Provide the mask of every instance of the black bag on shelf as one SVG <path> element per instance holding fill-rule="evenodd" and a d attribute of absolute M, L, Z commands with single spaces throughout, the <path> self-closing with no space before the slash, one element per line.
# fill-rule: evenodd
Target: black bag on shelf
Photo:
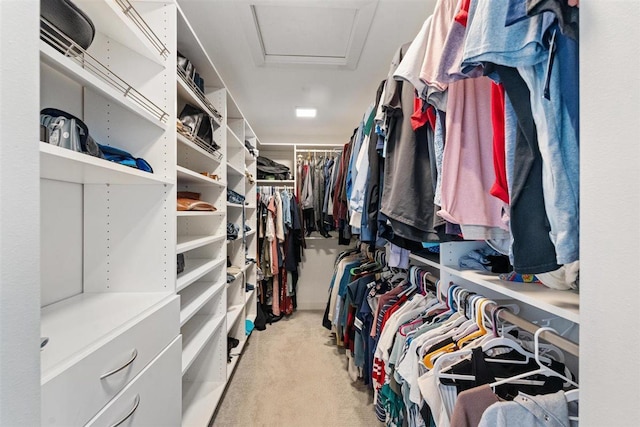
<path fill-rule="evenodd" d="M 291 178 L 290 170 L 287 166 L 280 164 L 270 159 L 263 156 L 258 156 L 257 161 L 257 167 L 258 179 L 263 179 L 286 180 Z"/>
<path fill-rule="evenodd" d="M 191 62 L 183 55 L 179 52 L 177 54 L 177 63 L 178 67 L 182 70 L 189 79 L 192 79 L 195 73 L 195 70 Z"/>
<path fill-rule="evenodd" d="M 183 272 L 185 268 L 185 261 L 184 254 L 180 253 L 181 254 L 177 254 L 177 274 L 179 274 Z"/>
<path fill-rule="evenodd" d="M 48 143 L 75 151 L 84 153 L 101 158 L 105 157 L 99 145 L 90 135 L 87 125 L 80 119 L 64 111 L 52 108 L 46 108 L 40 111 L 40 124 L 44 128 L 45 137 L 43 141 Z"/>
<path fill-rule="evenodd" d="M 213 138 L 213 133 L 219 126 L 213 118 L 203 111 L 196 107 L 189 104 L 186 104 L 179 116 L 179 119 L 182 124 L 189 129 L 192 135 L 198 137 L 211 146 L 216 150 L 220 148 Z"/>
<path fill-rule="evenodd" d="M 40 0 L 40 14 L 47 22 L 41 21 L 41 28 L 50 33 L 60 41 L 63 45 L 52 44 L 48 37 L 42 38 L 49 44 L 57 50 L 64 53 L 70 45 L 64 36 L 68 37 L 85 50 L 91 45 L 95 35 L 95 26 L 89 17 L 70 0 Z M 77 54 L 80 52 L 73 52 Z"/>

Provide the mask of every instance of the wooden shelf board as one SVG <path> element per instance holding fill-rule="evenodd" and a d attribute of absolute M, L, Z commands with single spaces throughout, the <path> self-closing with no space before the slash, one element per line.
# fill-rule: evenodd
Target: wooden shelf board
<path fill-rule="evenodd" d="M 206 282 L 196 282 L 179 293 L 181 298 L 180 302 L 181 306 L 180 315 L 180 325 L 182 326 L 202 308 L 206 304 L 219 294 L 224 287 L 222 283 Z"/>
<path fill-rule="evenodd" d="M 183 350 L 182 355 L 182 374 L 184 374 L 195 360 L 219 327 L 224 323 L 225 315 L 216 316 L 208 314 L 196 314 L 187 322 L 181 328 Z"/>
<path fill-rule="evenodd" d="M 178 254 L 204 246 L 213 243 L 224 240 L 227 237 L 223 235 L 221 236 L 210 235 L 198 236 L 190 236 L 178 235 L 177 240 L 176 253 Z"/>
<path fill-rule="evenodd" d="M 187 259 L 184 261 L 186 262 L 185 269 L 182 273 L 178 274 L 176 285 L 176 291 L 180 291 L 196 281 L 206 274 L 225 264 L 225 260 L 197 259 Z"/>
<path fill-rule="evenodd" d="M 113 162 L 53 145 L 40 141 L 40 178 L 83 184 L 112 184 L 141 185 L 174 184 L 173 180 Z"/>

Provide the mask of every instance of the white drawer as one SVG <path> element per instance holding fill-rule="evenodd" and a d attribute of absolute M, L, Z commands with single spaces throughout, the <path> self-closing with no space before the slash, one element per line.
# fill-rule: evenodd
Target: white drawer
<path fill-rule="evenodd" d="M 128 326 L 116 336 L 94 350 L 62 372 L 42 385 L 41 414 L 42 426 L 79 426 L 84 424 L 102 408 L 157 356 L 163 349 L 179 335 L 179 297 L 169 299 L 153 308 L 143 319 Z"/>
<path fill-rule="evenodd" d="M 179 337 L 155 359 L 103 409 L 87 423 L 86 427 L 118 426 L 125 427 L 175 427 L 181 425 L 181 337 Z"/>

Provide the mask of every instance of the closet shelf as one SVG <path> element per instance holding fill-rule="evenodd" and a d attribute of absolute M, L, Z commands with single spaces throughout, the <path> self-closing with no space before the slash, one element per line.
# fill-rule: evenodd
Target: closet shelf
<path fill-rule="evenodd" d="M 228 307 L 226 317 L 227 315 L 227 334 L 231 329 L 232 327 L 238 319 L 239 318 L 243 308 L 244 304 L 239 304 Z"/>
<path fill-rule="evenodd" d="M 429 266 L 439 269 L 441 266 L 439 262 L 439 255 L 437 254 L 433 254 L 433 256 L 428 258 L 423 256 L 418 255 L 411 253 L 409 256 L 410 259 Z"/>
<path fill-rule="evenodd" d="M 254 235 L 256 232 L 255 228 L 254 230 L 251 230 L 245 233 L 245 237 L 248 237 Z"/>
<path fill-rule="evenodd" d="M 177 166 L 177 176 L 179 184 L 189 184 L 204 185 L 221 187 L 225 187 L 225 183 L 218 181 L 196 172 L 181 166 Z"/>
<path fill-rule="evenodd" d="M 209 282 L 198 282 L 179 292 L 181 308 L 180 313 L 180 325 L 181 327 L 197 313 L 201 308 L 215 297 L 219 295 L 224 288 L 223 283 Z"/>
<path fill-rule="evenodd" d="M 133 6 L 129 0 L 100 1 L 92 0 L 75 0 L 79 7 L 91 18 L 97 31 L 103 33 L 112 39 L 163 66 L 170 54 L 169 50 Z"/>
<path fill-rule="evenodd" d="M 185 270 L 177 276 L 176 287 L 176 291 L 180 291 L 187 287 L 208 273 L 225 264 L 225 259 L 220 260 L 202 259 L 192 259 L 185 257 Z"/>
<path fill-rule="evenodd" d="M 224 216 L 224 212 L 216 211 L 177 211 L 177 217 L 204 217 L 209 216 L 213 217 L 218 216 Z"/>
<path fill-rule="evenodd" d="M 256 292 L 255 287 L 254 289 L 247 292 L 246 291 L 245 306 L 246 306 L 252 301 L 252 297 L 255 292 Z"/>
<path fill-rule="evenodd" d="M 185 373 L 218 329 L 224 324 L 225 316 L 223 315 L 214 316 L 209 314 L 196 314 L 181 328 L 183 352 L 182 353 L 182 375 Z"/>
<path fill-rule="evenodd" d="M 240 204 L 233 203 L 227 202 L 227 207 L 234 208 L 241 208 L 245 207 L 244 205 Z"/>
<path fill-rule="evenodd" d="M 182 133 L 179 131 L 176 133 L 177 137 L 177 141 L 182 145 L 182 149 L 187 149 L 191 152 L 185 154 L 199 156 L 203 156 L 213 161 L 217 165 L 221 163 L 222 158 L 222 154 L 218 151 L 214 149 L 203 141 L 199 139 L 195 139 Z"/>
<path fill-rule="evenodd" d="M 194 66 L 196 70 L 204 79 L 208 88 L 224 88 L 225 86 L 213 63 L 208 55 L 205 51 L 202 44 L 187 19 L 179 3 L 176 3 L 177 9 L 177 50 L 187 57 Z"/>
<path fill-rule="evenodd" d="M 83 184 L 102 184 L 153 185 L 161 184 L 174 185 L 173 180 L 154 174 L 81 153 L 40 141 L 40 178 Z"/>
<path fill-rule="evenodd" d="M 239 360 L 243 350 L 247 342 L 247 338 L 243 330 L 243 335 L 241 338 L 233 337 L 239 340 L 239 345 L 231 350 L 231 362 L 227 363 L 227 379 L 229 380 L 235 369 Z"/>
<path fill-rule="evenodd" d="M 200 236 L 178 235 L 177 240 L 176 253 L 178 254 L 204 246 L 213 243 L 224 240 L 226 236 L 214 236 L 208 235 Z"/>
<path fill-rule="evenodd" d="M 41 336 L 49 338 L 49 342 L 41 352 L 41 384 L 45 383 L 81 358 L 89 351 L 112 339 L 125 325 L 135 323 L 144 318 L 147 312 L 174 295 L 169 292 L 150 292 L 146 293 L 128 292 L 106 292 L 102 293 L 83 293 L 42 308 L 41 313 Z"/>
<path fill-rule="evenodd" d="M 41 39 L 40 46 L 40 57 L 43 62 L 74 80 L 81 83 L 85 86 L 89 87 L 128 110 L 163 130 L 167 129 L 168 114 L 99 62 L 86 53 L 68 57 L 59 52 Z M 47 36 L 48 41 L 52 38 Z M 76 48 L 81 51 L 80 47 Z"/>
<path fill-rule="evenodd" d="M 183 99 L 188 103 L 197 107 L 204 111 L 212 117 L 219 127 L 221 124 L 221 117 L 218 111 L 199 89 L 196 85 L 187 78 L 178 66 L 177 89 L 178 97 Z"/>
<path fill-rule="evenodd" d="M 257 179 L 256 181 L 258 185 L 277 186 L 282 186 L 293 185 L 295 184 L 295 180 L 279 180 L 261 179 Z"/>
<path fill-rule="evenodd" d="M 499 280 L 497 276 L 490 273 L 484 273 L 479 271 L 467 270 L 460 270 L 456 268 L 442 265 L 440 270 L 501 294 L 510 297 L 527 304 L 541 309 L 555 315 L 579 324 L 580 320 L 579 311 L 579 294 L 574 291 L 561 291 L 548 288 L 540 284 L 511 282 Z"/>
<path fill-rule="evenodd" d="M 247 205 L 246 204 L 245 209 L 256 209 L 256 206 L 254 205 Z"/>
<path fill-rule="evenodd" d="M 244 171 L 243 171 L 239 168 L 237 166 L 233 165 L 229 162 L 227 162 L 227 169 L 228 175 L 234 175 L 242 177 L 246 176 L 245 175 Z"/>
<path fill-rule="evenodd" d="M 237 134 L 233 131 L 229 125 L 227 125 L 227 136 L 228 148 L 236 150 L 246 150 L 246 148 L 244 144 L 240 139 Z"/>
<path fill-rule="evenodd" d="M 255 162 L 256 162 L 257 158 L 256 158 L 257 156 L 252 155 L 248 148 L 247 149 L 245 145 L 245 163 L 247 164 L 251 164 Z"/>
<path fill-rule="evenodd" d="M 208 421 L 214 412 L 224 392 L 226 385 L 226 378 L 225 381 L 193 381 L 183 380 L 182 385 L 183 394 L 182 403 L 182 427 L 188 427 L 199 426 Z"/>

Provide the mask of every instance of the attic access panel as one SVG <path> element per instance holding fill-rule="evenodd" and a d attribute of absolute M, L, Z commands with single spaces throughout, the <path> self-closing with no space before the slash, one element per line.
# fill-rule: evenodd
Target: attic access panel
<path fill-rule="evenodd" d="M 359 60 L 377 5 L 377 0 L 360 1 L 315 1 L 259 1 L 249 2 L 239 5 L 243 24 L 254 60 L 257 66 L 280 65 L 322 65 L 355 69 Z"/>

